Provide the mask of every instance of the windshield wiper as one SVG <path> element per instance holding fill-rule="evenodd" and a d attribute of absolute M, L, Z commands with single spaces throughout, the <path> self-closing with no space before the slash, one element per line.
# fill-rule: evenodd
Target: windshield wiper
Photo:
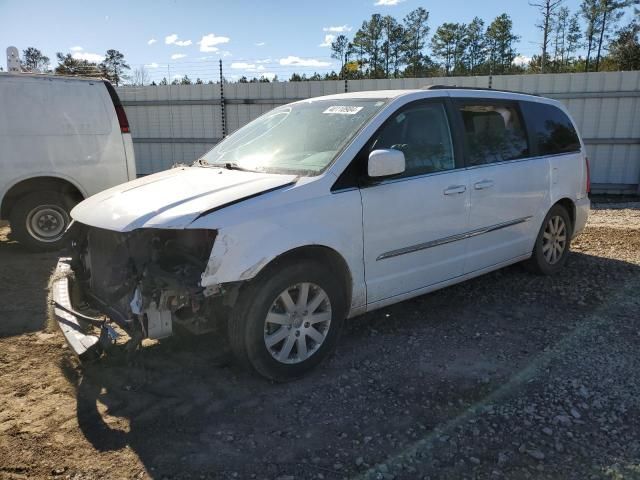
<path fill-rule="evenodd" d="M 224 164 L 225 168 L 229 170 L 236 170 L 249 172 L 253 172 L 254 170 L 247 169 L 238 165 L 237 163 L 228 162 Z"/>

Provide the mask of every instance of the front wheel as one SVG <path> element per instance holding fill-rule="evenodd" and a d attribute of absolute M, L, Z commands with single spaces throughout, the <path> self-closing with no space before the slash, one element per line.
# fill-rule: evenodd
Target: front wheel
<path fill-rule="evenodd" d="M 229 338 L 232 350 L 240 361 L 256 370 L 259 374 L 276 381 L 287 381 L 300 377 L 320 363 L 335 347 L 346 311 L 346 296 L 344 290 L 331 271 L 322 264 L 314 261 L 300 261 L 287 263 L 270 268 L 253 281 L 242 291 L 229 320 Z"/>
<path fill-rule="evenodd" d="M 547 214 L 539 231 L 533 251 L 532 256 L 525 264 L 532 272 L 544 275 L 549 275 L 554 274 L 561 270 L 566 262 L 569 252 L 572 233 L 572 227 L 570 218 L 565 208 L 560 205 L 554 205 Z"/>

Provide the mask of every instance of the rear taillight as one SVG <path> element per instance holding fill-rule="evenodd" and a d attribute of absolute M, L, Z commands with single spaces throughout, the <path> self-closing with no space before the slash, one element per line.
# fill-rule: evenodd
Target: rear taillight
<path fill-rule="evenodd" d="M 117 93 L 109 81 L 104 80 L 103 82 L 106 87 L 115 109 L 120 128 L 122 133 L 130 133 L 130 129 L 128 120 L 123 106 L 121 102 Z"/>
<path fill-rule="evenodd" d="M 126 113 L 123 106 L 119 105 L 115 107 L 115 108 L 120 127 L 122 133 L 130 133 L 130 129 Z"/>
<path fill-rule="evenodd" d="M 588 194 L 592 191 L 591 190 L 590 169 L 588 157 L 585 157 L 586 177 L 586 182 L 585 189 L 587 194 Z"/>

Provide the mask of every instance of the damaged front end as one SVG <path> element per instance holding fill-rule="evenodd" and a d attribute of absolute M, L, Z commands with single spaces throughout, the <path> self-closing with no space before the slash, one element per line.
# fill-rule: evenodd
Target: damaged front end
<path fill-rule="evenodd" d="M 206 268 L 216 236 L 216 230 L 196 230 L 140 229 L 129 232 L 117 232 L 77 224 L 77 232 L 72 243 L 71 257 L 60 259 L 57 273 L 52 284 L 52 292 L 57 320 L 69 344 L 81 358 L 97 357 L 105 347 L 114 341 L 114 332 L 110 324 L 115 323 L 127 333 L 136 349 L 143 338 L 158 339 L 173 335 L 175 327 L 197 334 L 220 331 L 224 325 L 224 320 L 229 306 L 222 289 L 211 290 L 201 287 L 201 277 Z M 100 335 L 92 335 L 95 326 L 100 328 Z M 91 311 L 98 312 L 98 316 L 86 314 Z M 229 291 L 234 291 L 234 285 L 229 285 Z"/>

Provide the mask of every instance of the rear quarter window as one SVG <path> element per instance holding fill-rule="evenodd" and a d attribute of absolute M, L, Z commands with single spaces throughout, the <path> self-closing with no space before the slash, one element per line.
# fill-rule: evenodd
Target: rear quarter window
<path fill-rule="evenodd" d="M 105 106 L 106 91 L 102 81 L 90 82 L 67 80 L 58 80 L 23 78 L 0 79 L 0 136 L 91 135 L 101 135 L 110 134 L 112 127 L 111 118 Z"/>
<path fill-rule="evenodd" d="M 541 156 L 567 153 L 580 151 L 581 147 L 578 135 L 569 117 L 560 109 L 554 105 L 532 102 L 522 102 L 521 107 L 524 114 L 527 125 L 533 139 L 533 148 L 536 153 Z"/>

